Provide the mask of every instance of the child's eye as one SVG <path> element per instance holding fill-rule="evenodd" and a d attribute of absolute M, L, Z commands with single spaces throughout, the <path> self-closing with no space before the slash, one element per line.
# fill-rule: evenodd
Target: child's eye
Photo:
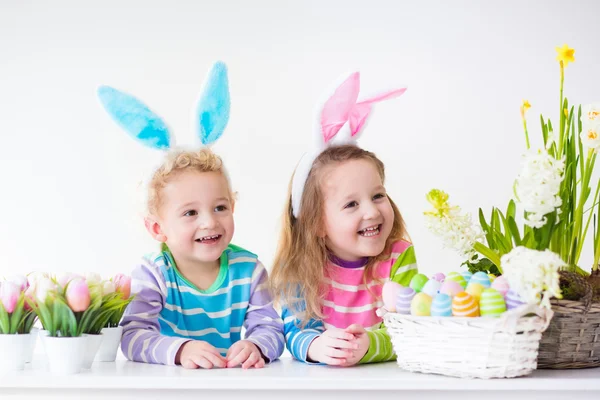
<path fill-rule="evenodd" d="M 355 201 L 352 201 L 348 203 L 344 206 L 345 209 L 355 207 L 359 204 Z"/>
<path fill-rule="evenodd" d="M 218 205 L 220 206 L 215 207 L 215 211 L 217 212 L 221 212 L 227 210 L 227 206 L 223 205 Z"/>
<path fill-rule="evenodd" d="M 387 196 L 383 193 L 380 193 L 376 194 L 373 198 L 373 200 L 377 200 L 383 198 L 384 198 Z"/>
<path fill-rule="evenodd" d="M 184 213 L 184 216 L 196 216 L 198 214 L 196 210 L 189 210 Z"/>

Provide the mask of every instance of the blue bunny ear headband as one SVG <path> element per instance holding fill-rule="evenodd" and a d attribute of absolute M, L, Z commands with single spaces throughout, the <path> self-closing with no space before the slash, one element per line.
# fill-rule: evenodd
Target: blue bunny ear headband
<path fill-rule="evenodd" d="M 170 131 L 165 122 L 142 102 L 130 95 L 108 86 L 101 86 L 98 90 L 98 95 L 103 106 L 110 116 L 132 137 L 146 146 L 156 149 L 165 151 L 174 148 L 175 144 Z M 195 118 L 197 134 L 203 146 L 209 146 L 213 144 L 220 138 L 229 120 L 230 104 L 230 98 L 227 71 L 226 65 L 222 62 L 216 62 L 211 69 L 196 108 Z"/>
<path fill-rule="evenodd" d="M 175 141 L 166 123 L 142 102 L 134 97 L 109 86 L 100 86 L 97 92 L 99 98 L 104 108 L 114 121 L 124 129 L 134 139 L 148 147 L 166 152 L 175 148 Z M 194 122 L 196 132 L 202 146 L 209 146 L 215 143 L 222 135 L 229 119 L 230 107 L 230 99 L 227 68 L 225 64 L 219 61 L 214 64 L 205 82 L 195 109 Z M 229 180 L 226 171 L 225 176 Z"/>

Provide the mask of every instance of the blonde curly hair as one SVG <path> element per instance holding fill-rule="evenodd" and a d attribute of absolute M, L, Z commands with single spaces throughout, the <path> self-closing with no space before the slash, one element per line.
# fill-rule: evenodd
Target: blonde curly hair
<path fill-rule="evenodd" d="M 222 159 L 208 148 L 203 148 L 197 151 L 181 150 L 171 151 L 167 154 L 163 163 L 154 173 L 148 185 L 147 202 L 147 212 L 151 215 L 156 215 L 162 204 L 161 190 L 176 176 L 186 171 L 207 172 L 216 172 L 220 173 L 226 178 L 228 186 L 231 203 L 235 202 L 229 179 L 224 167 Z"/>

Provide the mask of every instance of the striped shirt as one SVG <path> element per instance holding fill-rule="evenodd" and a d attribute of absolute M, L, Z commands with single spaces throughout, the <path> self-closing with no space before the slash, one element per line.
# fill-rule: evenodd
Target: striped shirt
<path fill-rule="evenodd" d="M 382 306 L 381 293 L 383 284 L 390 279 L 407 287 L 413 276 L 417 274 L 416 258 L 413 246 L 404 240 L 393 243 L 391 257 L 378 263 L 374 268 L 375 278 L 364 280 L 365 265 L 355 268 L 330 260 L 325 270 L 325 296 L 322 303 L 323 320 L 310 320 L 306 326 L 301 329 L 301 320 L 294 312 L 297 308 L 302 310 L 303 302 L 293 310 L 285 306 L 282 307 L 285 335 L 287 346 L 294 358 L 307 363 L 308 349 L 313 340 L 328 328 L 344 329 L 353 324 L 359 324 L 367 330 L 370 343 L 368 351 L 360 362 L 365 363 L 386 361 L 395 359 L 390 338 L 376 310 Z"/>
<path fill-rule="evenodd" d="M 254 343 L 269 362 L 278 358 L 284 349 L 283 322 L 273 307 L 268 285 L 267 271 L 254 254 L 231 244 L 222 254 L 219 274 L 214 284 L 208 290 L 200 290 L 179 273 L 169 249 L 144 257 L 132 274 L 132 291 L 136 296 L 127 309 L 121 325 L 124 329 L 121 344 L 122 351 L 129 360 L 158 364 L 173 365 L 179 348 L 189 340 L 202 340 L 212 345 L 225 355 L 230 346 L 241 339 L 242 328 L 245 328 L 245 339 Z"/>

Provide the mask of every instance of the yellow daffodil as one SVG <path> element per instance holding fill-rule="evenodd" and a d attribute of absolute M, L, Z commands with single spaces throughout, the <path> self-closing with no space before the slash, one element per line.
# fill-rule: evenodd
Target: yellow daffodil
<path fill-rule="evenodd" d="M 569 62 L 573 62 L 575 61 L 574 54 L 575 50 L 571 48 L 569 48 L 566 44 L 561 47 L 556 47 L 556 50 L 558 54 L 556 60 L 563 63 L 564 67 L 566 67 L 567 66 Z"/>

